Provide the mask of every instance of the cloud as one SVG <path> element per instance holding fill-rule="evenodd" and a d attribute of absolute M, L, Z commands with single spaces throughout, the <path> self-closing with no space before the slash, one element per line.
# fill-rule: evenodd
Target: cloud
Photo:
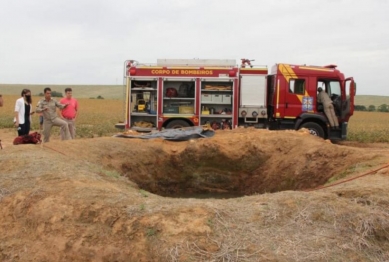
<path fill-rule="evenodd" d="M 252 0 L 239 1 L 223 0 L 200 0 L 194 1 L 180 0 L 150 1 L 118 0 L 108 1 L 74 0 L 64 1 L 34 0 L 36 1 L 16 0 L 0 3 L 0 31 L 2 35 L 0 42 L 0 78 L 3 83 L 60 84 L 116 84 L 118 79 L 122 79 L 123 63 L 126 59 L 136 59 L 143 62 L 155 62 L 159 58 L 198 58 L 231 59 L 250 58 L 270 67 L 275 63 L 285 62 L 289 63 L 322 65 L 334 63 L 349 76 L 354 76 L 358 83 L 358 94 L 389 95 L 384 86 L 384 78 L 389 61 L 389 33 L 387 29 L 389 25 L 389 19 L 385 12 L 389 9 L 389 2 L 385 1 L 339 0 L 335 1 L 303 0 L 290 1 Z"/>

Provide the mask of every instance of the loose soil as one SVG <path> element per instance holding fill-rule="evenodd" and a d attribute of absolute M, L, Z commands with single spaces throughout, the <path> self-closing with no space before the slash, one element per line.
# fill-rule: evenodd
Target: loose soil
<path fill-rule="evenodd" d="M 237 129 L 229 131 L 217 131 L 214 137 L 180 142 L 174 142 L 157 139 L 149 140 L 109 137 L 60 141 L 55 136 L 51 142 L 41 145 L 12 145 L 15 130 L 0 130 L 3 148 L 0 152 L 0 261 L 385 261 L 389 260 L 389 173 L 388 164 L 389 150 L 387 144 L 362 144 L 350 142 L 332 143 L 310 135 L 303 131 L 275 131 L 248 129 Z M 240 196 L 233 198 L 220 198 L 231 195 Z"/>

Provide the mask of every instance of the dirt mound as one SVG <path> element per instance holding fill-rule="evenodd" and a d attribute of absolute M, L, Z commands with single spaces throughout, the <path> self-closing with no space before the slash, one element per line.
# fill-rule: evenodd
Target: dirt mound
<path fill-rule="evenodd" d="M 387 212 L 389 200 L 388 187 L 388 169 L 381 169 L 379 173 L 333 187 L 311 192 L 297 191 L 319 186 L 337 178 L 359 175 L 386 162 L 389 152 L 383 147 L 363 148 L 332 144 L 302 132 L 286 131 L 274 132 L 263 130 L 238 129 L 218 132 L 212 138 L 181 142 L 116 138 L 81 139 L 63 142 L 53 141 L 44 145 L 27 145 L 11 146 L 7 141 L 7 132 L 1 132 L 4 148 L 0 153 L 1 168 L 0 173 L 0 260 L 5 261 L 224 261 L 315 261 L 319 260 L 344 261 L 380 261 L 389 259 L 389 216 Z M 232 192 L 251 196 L 227 199 L 206 199 L 162 197 L 156 194 L 173 196 L 189 192 L 194 193 L 219 193 Z"/>

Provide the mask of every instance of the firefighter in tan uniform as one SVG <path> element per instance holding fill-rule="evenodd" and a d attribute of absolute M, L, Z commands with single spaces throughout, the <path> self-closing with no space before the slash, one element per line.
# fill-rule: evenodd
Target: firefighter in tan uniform
<path fill-rule="evenodd" d="M 320 87 L 318 89 L 318 102 L 323 104 L 325 114 L 327 117 L 332 128 L 334 129 L 338 129 L 339 127 L 338 119 L 335 113 L 334 107 L 332 101 L 327 93 Z"/>
<path fill-rule="evenodd" d="M 56 110 L 57 107 L 61 109 L 65 108 L 69 104 L 60 104 L 55 100 L 51 98 L 51 89 L 48 87 L 44 89 L 44 95 L 45 97 L 38 102 L 36 110 L 37 113 L 42 113 L 44 118 L 43 127 L 43 135 L 44 137 L 43 142 L 49 142 L 50 134 L 52 126 L 59 126 L 61 129 L 61 140 L 67 140 L 71 139 L 69 130 L 68 123 L 62 119 L 58 117 Z"/>

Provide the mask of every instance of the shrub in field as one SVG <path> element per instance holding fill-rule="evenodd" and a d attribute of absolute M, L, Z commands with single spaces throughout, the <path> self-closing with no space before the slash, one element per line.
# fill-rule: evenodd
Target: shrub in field
<path fill-rule="evenodd" d="M 387 104 L 384 104 L 380 105 L 377 109 L 377 111 L 382 112 L 389 112 L 389 106 Z"/>
<path fill-rule="evenodd" d="M 354 111 L 367 111 L 367 108 L 363 105 L 355 105 L 354 109 L 356 110 Z"/>
<path fill-rule="evenodd" d="M 376 107 L 373 105 L 369 105 L 368 110 L 369 111 L 376 111 Z"/>

